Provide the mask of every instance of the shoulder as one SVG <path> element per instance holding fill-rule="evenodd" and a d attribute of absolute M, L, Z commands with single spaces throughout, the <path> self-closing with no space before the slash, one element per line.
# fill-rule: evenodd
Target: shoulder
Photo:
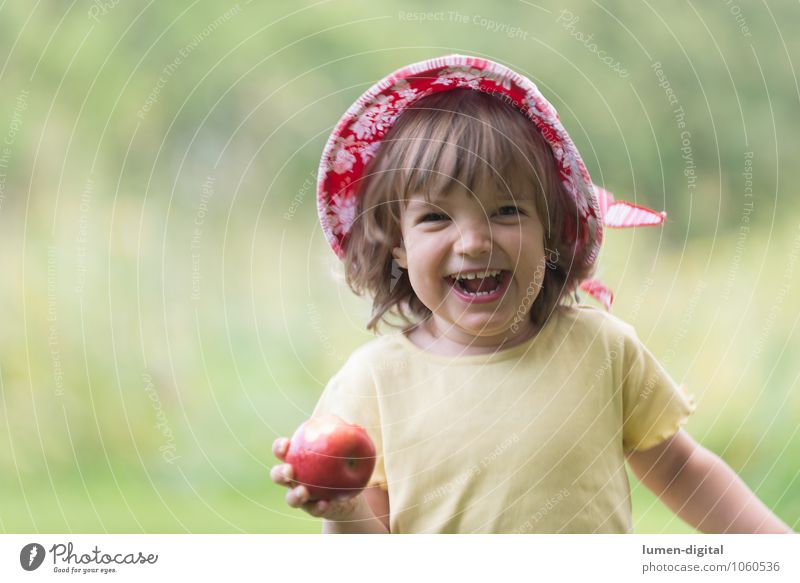
<path fill-rule="evenodd" d="M 584 335 L 596 339 L 600 338 L 622 342 L 639 342 L 634 327 L 609 312 L 587 305 L 580 304 L 576 305 L 563 307 L 559 317 L 560 325 L 568 330 L 571 334 Z"/>
<path fill-rule="evenodd" d="M 593 355 L 604 358 L 610 358 L 624 366 L 637 359 L 644 348 L 634 328 L 622 319 L 602 309 L 580 304 L 563 307 L 559 314 L 553 339 L 558 349 L 565 349 L 588 356 Z"/>
<path fill-rule="evenodd" d="M 382 372 L 395 370 L 400 367 L 404 367 L 411 356 L 405 339 L 400 337 L 400 332 L 377 337 L 355 348 L 341 369 L 350 374 L 368 375 L 375 377 Z"/>
<path fill-rule="evenodd" d="M 379 336 L 357 347 L 351 354 L 349 359 L 365 363 L 373 362 L 377 359 L 389 357 L 394 357 L 407 354 L 406 339 L 401 338 L 401 333 L 393 333 Z"/>
<path fill-rule="evenodd" d="M 389 335 L 375 338 L 355 348 L 338 370 L 328 381 L 324 391 L 327 399 L 354 401 L 362 403 L 373 403 L 376 396 L 382 395 L 388 388 L 402 382 L 411 369 L 409 355 L 402 348 L 402 342 Z"/>

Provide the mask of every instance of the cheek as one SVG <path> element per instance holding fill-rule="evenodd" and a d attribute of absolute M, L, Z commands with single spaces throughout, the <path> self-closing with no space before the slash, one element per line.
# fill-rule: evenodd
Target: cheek
<path fill-rule="evenodd" d="M 444 279 L 439 274 L 441 270 L 441 265 L 432 249 L 427 250 L 417 246 L 413 255 L 409 249 L 409 268 L 408 273 L 411 286 L 418 298 L 424 302 L 428 299 L 439 302 L 436 299 L 442 290 L 442 286 L 445 285 Z"/>
<path fill-rule="evenodd" d="M 419 248 L 412 246 L 408 246 L 407 249 L 408 275 L 412 286 L 417 286 L 424 280 L 427 269 L 426 257 L 424 253 L 421 253 Z"/>
<path fill-rule="evenodd" d="M 435 264 L 431 262 L 429 258 L 421 258 L 421 259 L 415 263 L 413 268 L 409 270 L 409 276 L 412 286 L 420 289 L 423 293 L 439 282 L 440 278 Z"/>
<path fill-rule="evenodd" d="M 533 284 L 540 286 L 543 282 L 546 274 L 547 256 L 543 243 L 536 240 L 521 240 L 518 238 L 514 241 L 509 243 L 508 249 L 516 255 L 511 258 L 517 265 L 515 272 L 519 279 L 524 285 Z"/>
<path fill-rule="evenodd" d="M 421 274 L 435 270 L 441 260 L 442 251 L 434 241 L 427 241 L 423 239 L 410 242 L 408 249 L 409 265 Z"/>
<path fill-rule="evenodd" d="M 496 240 L 502 247 L 505 256 L 510 263 L 509 267 L 513 268 L 518 275 L 527 277 L 535 270 L 542 252 L 541 245 L 532 240 L 526 235 L 516 232 L 506 233 L 502 239 L 498 238 Z"/>

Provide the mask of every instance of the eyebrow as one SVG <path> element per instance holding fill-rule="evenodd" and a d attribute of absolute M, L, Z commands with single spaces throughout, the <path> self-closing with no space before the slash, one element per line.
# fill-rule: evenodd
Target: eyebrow
<path fill-rule="evenodd" d="M 432 206 L 444 200 L 441 198 L 433 198 L 429 200 L 419 197 L 413 198 L 408 198 L 408 206 L 414 205 L 421 206 Z"/>
<path fill-rule="evenodd" d="M 447 200 L 448 197 L 439 195 L 441 196 L 430 197 L 428 201 L 420 195 L 414 195 L 408 198 L 408 205 L 414 204 L 428 206 L 438 205 Z M 520 196 L 516 196 L 509 194 L 499 194 L 495 196 L 495 200 L 499 202 L 534 202 L 528 198 Z"/>

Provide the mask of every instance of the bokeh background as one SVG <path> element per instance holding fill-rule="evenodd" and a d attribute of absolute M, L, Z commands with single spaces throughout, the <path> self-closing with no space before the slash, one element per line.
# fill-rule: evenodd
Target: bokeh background
<path fill-rule="evenodd" d="M 618 293 L 614 313 L 630 322 L 673 376 L 695 394 L 699 408 L 686 428 L 698 441 L 722 456 L 785 522 L 800 526 L 800 392 L 798 386 L 800 267 L 798 80 L 800 6 L 793 2 L 753 3 L 737 1 L 654 3 L 638 0 L 391 2 L 343 1 L 242 2 L 11 1 L 0 4 L 0 353 L 0 532 L 319 532 L 321 522 L 283 505 L 284 492 L 268 481 L 273 438 L 289 434 L 310 412 L 323 386 L 354 348 L 372 338 L 364 328 L 371 306 L 349 291 L 316 223 L 314 188 L 319 155 L 333 124 L 357 96 L 386 73 L 411 62 L 452 52 L 480 55 L 502 62 L 532 78 L 557 108 L 596 181 L 626 199 L 668 211 L 664 228 L 607 232 L 599 274 Z M 633 480 L 635 530 L 653 533 L 693 532 Z"/>

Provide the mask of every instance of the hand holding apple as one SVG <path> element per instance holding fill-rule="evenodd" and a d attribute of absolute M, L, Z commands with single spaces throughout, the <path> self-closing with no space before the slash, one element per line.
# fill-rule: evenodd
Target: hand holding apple
<path fill-rule="evenodd" d="M 286 460 L 293 468 L 295 481 L 299 484 L 304 485 L 312 498 L 324 500 L 341 499 L 353 497 L 360 493 L 366 486 L 374 470 L 376 453 L 374 445 L 366 431 L 359 425 L 347 423 L 335 415 L 325 414 L 311 418 L 301 425 L 293 436 L 286 455 Z"/>
<path fill-rule="evenodd" d="M 363 488 L 367 483 L 374 468 L 375 447 L 366 435 L 369 445 L 366 449 L 367 455 L 355 456 L 357 460 L 367 462 L 364 466 L 361 480 L 346 485 L 349 498 L 334 498 L 330 500 L 313 500 L 308 487 L 297 482 L 308 481 L 308 475 L 298 479 L 295 468 L 290 462 L 275 466 L 271 469 L 270 476 L 275 483 L 289 488 L 285 499 L 289 506 L 302 509 L 310 515 L 331 520 L 349 520 L 356 516 L 365 516 L 370 512 L 365 500 L 359 493 L 358 487 Z M 273 454 L 283 462 L 289 462 L 290 439 L 278 437 L 273 444 Z M 301 440 L 293 438 L 291 444 L 298 448 L 300 443 L 305 441 L 305 423 L 294 435 L 303 434 Z M 335 426 L 348 425 L 334 416 Z M 357 439 L 357 443 L 364 443 L 364 439 Z M 311 425 L 312 429 L 319 424 L 315 423 Z M 305 459 L 314 459 L 311 455 Z"/>

